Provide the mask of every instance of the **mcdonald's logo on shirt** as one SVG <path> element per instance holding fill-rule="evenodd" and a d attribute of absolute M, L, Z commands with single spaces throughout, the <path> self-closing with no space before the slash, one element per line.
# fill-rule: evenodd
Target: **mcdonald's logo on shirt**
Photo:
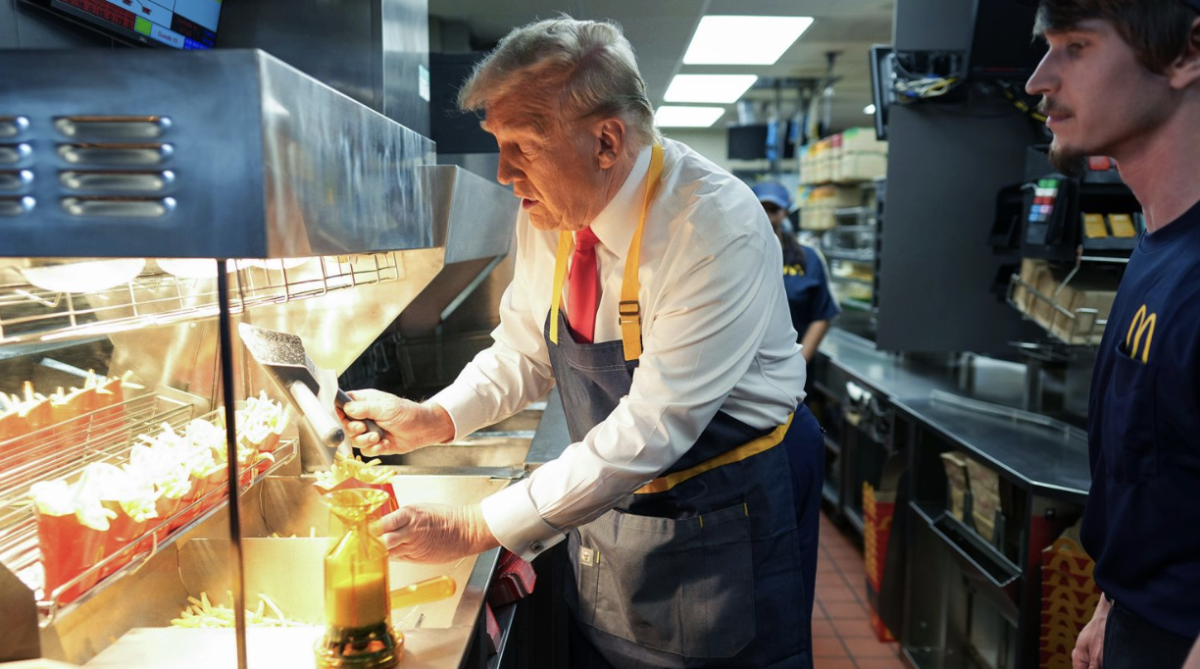
<path fill-rule="evenodd" d="M 805 270 L 803 265 L 797 264 L 791 265 L 784 265 L 783 272 L 785 276 L 805 276 Z"/>
<path fill-rule="evenodd" d="M 1131 359 L 1136 360 L 1140 357 L 1143 363 L 1148 363 L 1157 317 L 1157 313 L 1148 313 L 1147 305 L 1143 304 L 1135 314 L 1130 325 L 1125 342 L 1125 351 Z"/>

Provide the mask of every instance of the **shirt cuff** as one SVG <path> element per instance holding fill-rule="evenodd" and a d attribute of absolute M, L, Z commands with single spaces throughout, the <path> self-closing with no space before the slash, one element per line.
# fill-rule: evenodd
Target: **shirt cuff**
<path fill-rule="evenodd" d="M 478 394 L 470 385 L 454 383 L 433 396 L 430 401 L 438 405 L 447 411 L 455 427 L 454 441 L 466 436 L 487 425 L 487 417 L 482 415 L 482 404 L 479 400 Z"/>
<path fill-rule="evenodd" d="M 520 481 L 485 498 L 480 502 L 484 519 L 492 533 L 502 546 L 523 559 L 530 561 L 565 538 L 565 534 L 548 524 L 540 515 L 529 494 L 529 480 Z"/>

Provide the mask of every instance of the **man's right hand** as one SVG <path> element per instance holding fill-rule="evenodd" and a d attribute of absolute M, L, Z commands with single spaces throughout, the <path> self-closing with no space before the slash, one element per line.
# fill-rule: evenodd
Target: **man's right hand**
<path fill-rule="evenodd" d="M 1103 669 L 1103 647 L 1105 630 L 1110 606 L 1107 598 L 1101 595 L 1097 608 L 1091 620 L 1081 631 L 1071 655 L 1072 659 L 1072 669 Z"/>
<path fill-rule="evenodd" d="M 431 402 L 418 403 L 376 390 L 369 389 L 349 392 L 351 399 L 342 409 L 342 417 L 352 445 L 360 449 L 364 455 L 402 454 L 430 444 L 444 443 L 454 437 L 455 427 L 448 413 L 441 407 Z M 381 441 L 372 433 L 368 433 L 362 419 L 373 419 L 385 432 Z"/>

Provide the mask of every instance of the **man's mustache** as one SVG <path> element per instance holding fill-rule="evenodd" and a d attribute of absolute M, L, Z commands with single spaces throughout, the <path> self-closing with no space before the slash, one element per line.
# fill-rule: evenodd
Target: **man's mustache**
<path fill-rule="evenodd" d="M 1038 105 L 1038 112 L 1046 116 L 1052 116 L 1057 117 L 1074 115 L 1070 109 L 1062 105 L 1056 99 L 1045 97 Z"/>

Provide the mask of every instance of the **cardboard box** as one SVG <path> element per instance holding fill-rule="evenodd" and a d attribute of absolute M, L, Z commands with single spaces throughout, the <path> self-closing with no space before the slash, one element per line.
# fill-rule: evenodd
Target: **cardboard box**
<path fill-rule="evenodd" d="M 1017 284 L 1013 291 L 1013 301 L 1019 311 L 1025 314 L 1030 314 L 1033 307 L 1033 303 L 1036 298 L 1025 286 L 1036 287 L 1040 278 L 1041 274 L 1049 271 L 1048 261 L 1041 259 L 1031 259 L 1027 258 L 1022 260 L 1021 268 L 1019 274 L 1022 283 Z"/>
<path fill-rule="evenodd" d="M 966 521 L 964 507 L 965 493 L 968 489 L 968 478 L 966 457 L 959 453 L 952 451 L 940 454 L 947 475 L 948 483 L 948 511 L 960 520 Z"/>
<path fill-rule="evenodd" d="M 888 143 L 877 138 L 874 128 L 861 127 L 848 129 L 841 133 L 841 146 L 844 152 L 863 152 L 888 153 Z"/>
<path fill-rule="evenodd" d="M 1039 648 L 1041 669 L 1056 669 L 1070 666 L 1070 655 L 1079 633 L 1091 618 L 1101 595 L 1091 575 L 1094 569 L 1094 563 L 1081 548 L 1078 539 L 1078 524 L 1067 530 L 1042 552 L 1041 633 Z"/>
<path fill-rule="evenodd" d="M 840 169 L 836 180 L 840 182 L 846 182 L 869 181 L 887 176 L 887 155 L 883 153 L 869 152 L 843 152 L 839 164 Z"/>
<path fill-rule="evenodd" d="M 1073 314 L 1073 318 L 1057 311 L 1053 315 L 1050 325 L 1050 331 L 1059 338 L 1071 344 L 1099 344 L 1105 327 L 1099 321 L 1106 321 L 1110 313 L 1116 294 L 1116 279 L 1084 277 L 1076 277 L 1064 286 L 1059 294 L 1059 304 Z"/>
<path fill-rule="evenodd" d="M 993 538 L 996 514 L 1001 511 L 1000 486 L 999 475 L 995 470 L 971 458 L 965 457 L 968 474 L 968 482 L 972 495 L 972 514 L 976 531 L 984 539 L 990 542 Z"/>

